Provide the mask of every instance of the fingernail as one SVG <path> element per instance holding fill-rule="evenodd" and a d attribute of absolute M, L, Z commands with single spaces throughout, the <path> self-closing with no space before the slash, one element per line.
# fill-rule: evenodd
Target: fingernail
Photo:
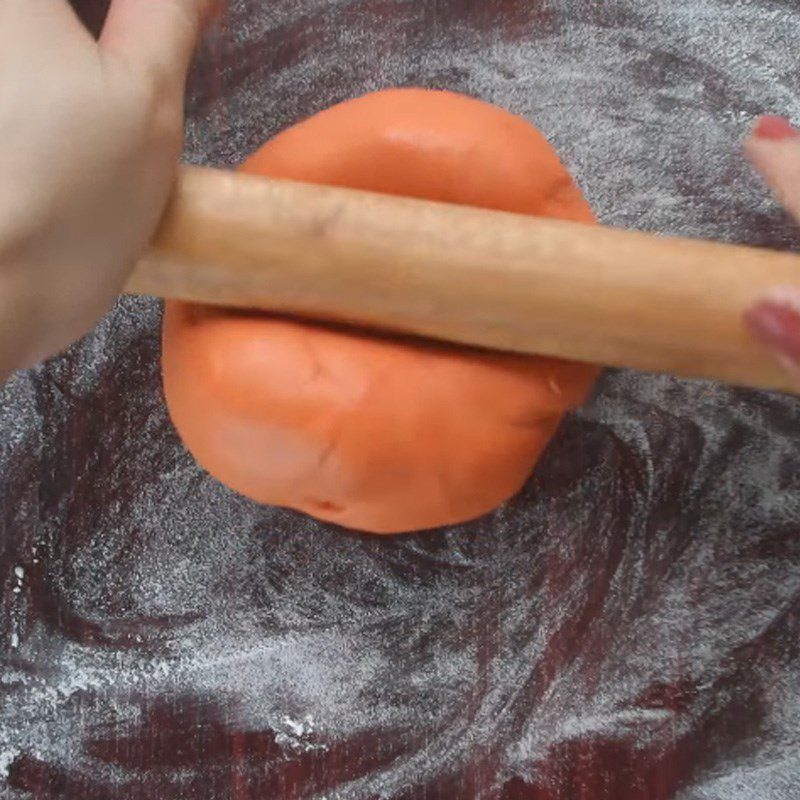
<path fill-rule="evenodd" d="M 775 353 L 785 365 L 800 369 L 800 311 L 791 305 L 773 300 L 763 300 L 747 311 L 745 315 L 745 322 L 755 339 Z"/>
<path fill-rule="evenodd" d="M 754 132 L 755 137 L 759 139 L 773 141 L 783 141 L 800 138 L 800 133 L 791 124 L 787 119 L 777 116 L 762 116 L 757 123 Z"/>

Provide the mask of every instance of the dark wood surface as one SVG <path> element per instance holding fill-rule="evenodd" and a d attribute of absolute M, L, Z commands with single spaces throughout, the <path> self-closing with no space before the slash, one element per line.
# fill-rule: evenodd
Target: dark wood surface
<path fill-rule="evenodd" d="M 588 406 L 566 422 L 522 496 L 478 524 L 411 537 L 374 539 L 323 526 L 286 511 L 257 507 L 221 488 L 193 464 L 168 421 L 159 384 L 159 306 L 129 298 L 70 353 L 12 381 L 0 394 L 0 795 L 10 800 L 292 800 L 296 798 L 430 800 L 787 800 L 800 796 L 800 762 L 795 721 L 800 700 L 800 450 L 800 404 L 795 399 L 645 375 L 608 374 Z M 796 43 L 800 38 L 800 14 L 793 3 L 715 0 L 572 2 L 565 0 L 236 0 L 201 49 L 189 94 L 187 160 L 218 165 L 235 164 L 270 134 L 331 103 L 380 86 L 417 84 L 470 92 L 530 117 L 556 143 L 605 223 L 789 248 L 800 240 L 742 160 L 739 143 L 753 117 L 764 110 L 800 114 Z M 83 0 L 80 10 L 97 30 L 103 2 Z"/>

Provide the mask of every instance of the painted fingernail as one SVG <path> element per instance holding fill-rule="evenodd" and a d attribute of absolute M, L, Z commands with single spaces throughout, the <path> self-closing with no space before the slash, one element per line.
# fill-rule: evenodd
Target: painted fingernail
<path fill-rule="evenodd" d="M 786 366 L 800 370 L 800 310 L 788 304 L 773 300 L 766 300 L 758 303 L 746 312 L 745 321 L 752 334 L 759 342 L 772 351 Z"/>
<path fill-rule="evenodd" d="M 773 141 L 783 141 L 800 138 L 800 132 L 792 126 L 788 120 L 779 116 L 763 116 L 758 121 L 754 130 L 755 137 L 759 139 Z"/>

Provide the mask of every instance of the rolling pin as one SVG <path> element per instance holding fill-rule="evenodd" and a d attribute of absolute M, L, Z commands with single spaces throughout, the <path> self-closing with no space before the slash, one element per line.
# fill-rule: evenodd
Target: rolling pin
<path fill-rule="evenodd" d="M 800 286 L 800 256 L 752 248 L 657 236 L 548 219 L 263 178 L 217 170 L 184 167 L 173 199 L 148 254 L 136 267 L 125 290 L 130 293 L 273 312 L 513 352 L 546 355 L 606 365 L 714 379 L 755 387 L 800 391 L 800 387 L 750 337 L 742 322 L 743 312 L 773 286 Z"/>

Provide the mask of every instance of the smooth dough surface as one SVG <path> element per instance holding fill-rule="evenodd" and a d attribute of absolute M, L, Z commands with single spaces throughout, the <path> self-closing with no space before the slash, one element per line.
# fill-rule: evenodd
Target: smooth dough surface
<path fill-rule="evenodd" d="M 163 375 L 166 400 L 175 426 L 197 461 L 227 486 L 261 503 L 286 506 L 343 526 L 373 533 L 401 533 L 463 522 L 490 512 L 521 489 L 565 412 L 584 400 L 597 375 L 596 368 L 546 358 L 493 354 L 434 344 L 386 338 L 260 314 L 167 303 L 163 334 Z M 545 138 L 528 122 L 494 106 L 461 95 L 417 89 L 386 90 L 335 106 L 280 134 L 254 154 L 242 167 L 245 171 L 281 178 L 361 189 L 592 223 L 593 213 Z"/>

